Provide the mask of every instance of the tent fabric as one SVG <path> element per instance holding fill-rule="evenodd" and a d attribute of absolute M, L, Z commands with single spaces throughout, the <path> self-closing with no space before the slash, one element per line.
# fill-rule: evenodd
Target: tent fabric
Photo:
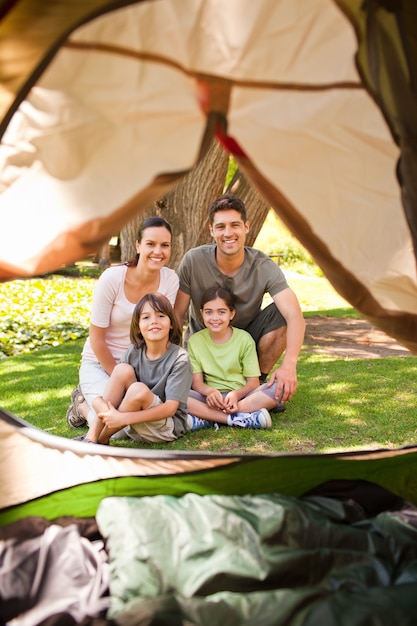
<path fill-rule="evenodd" d="M 97 615 L 108 608 L 109 600 L 105 595 L 108 589 L 110 577 L 110 571 L 102 541 L 91 542 L 80 536 L 77 528 L 75 524 L 67 526 L 49 525 L 41 535 L 17 541 L 14 537 L 0 541 L 0 582 L 1 596 L 0 617 L 2 625 L 13 621 L 14 626 L 30 626 L 40 623 L 58 613 L 67 613 L 78 623 L 88 616 Z"/>
<path fill-rule="evenodd" d="M 0 457 L 0 527 L 29 516 L 40 516 L 50 520 L 67 516 L 86 518 L 95 516 L 101 501 L 108 496 L 133 496 L 137 497 L 167 495 L 179 497 L 189 493 L 195 493 L 202 496 L 215 494 L 232 495 L 275 493 L 298 497 L 310 492 L 319 495 L 324 491 L 314 491 L 330 481 L 355 481 L 363 485 L 365 496 L 360 496 L 361 501 L 372 500 L 372 489 L 366 487 L 370 482 L 417 506 L 417 476 L 416 471 L 417 445 L 393 450 L 378 450 L 315 455 L 280 454 L 272 455 L 239 455 L 116 448 L 82 443 L 48 434 L 0 410 L 0 441 L 2 453 Z"/>
<path fill-rule="evenodd" d="M 7 225 L 0 235 L 0 280 L 42 273 L 75 260 L 96 249 L 134 215 L 168 190 L 197 163 L 214 136 L 234 155 L 240 167 L 320 265 L 336 289 L 369 320 L 417 354 L 416 198 L 415 95 L 417 22 L 412 0 L 399 2 L 346 0 L 230 0 L 167 0 L 111 3 L 98 0 L 51 3 L 18 1 L 3 4 L 4 17 L 0 25 L 0 57 L 2 64 L 0 175 L 0 214 Z"/>
<path fill-rule="evenodd" d="M 42 517 L 28 517 L 0 528 L 1 622 L 24 626 L 47 624 L 61 626 L 79 623 L 89 626 L 112 624 L 139 626 L 162 623 L 207 625 L 220 622 L 243 625 L 256 623 L 292 626 L 383 624 L 414 624 L 416 617 L 417 508 L 376 485 L 345 481 L 333 482 L 299 498 L 274 493 L 238 496 L 185 494 L 181 496 L 112 497 L 102 500 L 95 518 L 81 519 L 66 517 L 49 522 Z"/>

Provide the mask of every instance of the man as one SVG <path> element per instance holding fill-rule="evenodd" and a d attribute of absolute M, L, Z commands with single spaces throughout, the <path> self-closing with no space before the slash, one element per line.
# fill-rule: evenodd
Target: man
<path fill-rule="evenodd" d="M 184 256 L 178 269 L 180 285 L 175 304 L 175 311 L 179 322 L 183 324 L 189 309 L 189 332 L 193 333 L 204 327 L 199 309 L 202 295 L 207 288 L 216 285 L 222 285 L 235 293 L 237 313 L 232 324 L 249 332 L 255 340 L 261 373 L 260 382 L 264 382 L 270 371 L 269 385 L 277 380 L 276 401 L 285 403 L 294 395 L 297 385 L 296 363 L 304 340 L 305 323 L 297 297 L 288 285 L 281 269 L 266 255 L 258 250 L 245 246 L 245 238 L 249 230 L 245 205 L 239 198 L 226 193 L 211 204 L 209 213 L 210 231 L 215 243 L 205 245 L 189 250 Z M 270 294 L 274 302 L 261 311 L 263 298 L 266 293 Z M 282 360 L 278 368 L 270 372 L 283 353 Z"/>

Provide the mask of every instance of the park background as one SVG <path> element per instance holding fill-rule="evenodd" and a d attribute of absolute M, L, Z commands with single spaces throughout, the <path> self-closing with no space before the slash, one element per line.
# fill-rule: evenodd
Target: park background
<path fill-rule="evenodd" d="M 355 351 L 341 356 L 332 351 L 317 349 L 313 341 L 301 351 L 298 368 L 299 388 L 284 413 L 273 415 L 273 428 L 265 431 L 223 428 L 192 432 L 174 443 L 175 449 L 241 453 L 324 453 L 359 449 L 394 448 L 415 443 L 417 438 L 416 409 L 416 359 L 404 350 L 398 350 L 398 356 L 356 355 Z M 65 417 L 71 391 L 78 381 L 78 369 L 82 347 L 88 332 L 89 318 L 94 284 L 102 270 L 89 258 L 45 276 L 7 282 L 0 285 L 0 403 L 2 408 L 39 428 L 68 439 L 81 433 L 67 426 Z M 280 263 L 290 285 L 297 294 L 308 325 L 309 317 L 323 325 L 336 317 L 355 343 L 354 322 L 360 320 L 358 313 L 333 289 L 311 257 L 270 210 L 254 244 Z M 141 444 L 145 448 L 172 448 L 174 444 Z M 111 444 L 138 447 L 137 443 L 124 441 Z"/>

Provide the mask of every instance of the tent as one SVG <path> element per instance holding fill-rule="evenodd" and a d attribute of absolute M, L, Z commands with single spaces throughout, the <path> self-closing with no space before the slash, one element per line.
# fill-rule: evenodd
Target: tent
<path fill-rule="evenodd" d="M 368 319 L 416 354 L 417 350 L 416 200 L 416 7 L 412 0 L 153 0 L 133 1 L 115 0 L 1 0 L 0 5 L 0 218 L 0 280 L 36 275 L 86 256 L 137 212 L 171 188 L 197 163 L 214 136 L 232 153 L 246 175 L 313 256 L 337 290 Z M 1 620 L 6 623 L 39 624 L 47 620 L 66 623 L 94 620 L 110 607 L 107 618 L 121 624 L 180 623 L 275 624 L 416 623 L 416 447 L 330 455 L 241 456 L 108 450 L 53 437 L 2 411 L 0 425 Z M 105 539 L 107 558 L 96 542 Z"/>

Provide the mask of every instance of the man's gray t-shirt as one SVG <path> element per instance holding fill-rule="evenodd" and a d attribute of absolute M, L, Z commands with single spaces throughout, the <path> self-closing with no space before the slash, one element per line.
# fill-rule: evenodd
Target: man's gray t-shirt
<path fill-rule="evenodd" d="M 180 403 L 176 413 L 172 416 L 174 420 L 174 432 L 177 437 L 182 436 L 187 430 L 186 424 L 187 412 L 187 402 L 192 380 L 192 372 L 188 354 L 185 349 L 175 344 L 171 344 L 165 353 L 159 359 L 151 360 L 146 357 L 146 346 L 139 348 L 131 346 L 123 356 L 121 362 L 130 364 L 134 368 L 137 380 L 144 383 L 148 388 L 164 402 L 168 400 L 176 400 Z"/>
<path fill-rule="evenodd" d="M 215 256 L 216 244 L 207 244 L 189 250 L 184 256 L 178 269 L 180 284 L 180 290 L 191 297 L 189 322 L 191 334 L 205 327 L 200 312 L 201 299 L 203 294 L 207 289 L 216 285 L 226 287 L 234 293 L 236 298 L 236 315 L 232 322 L 234 326 L 245 329 L 248 325 L 258 314 L 262 307 L 264 294 L 269 293 L 272 297 L 288 287 L 284 274 L 278 265 L 269 257 L 259 250 L 246 246 L 244 262 L 235 276 L 228 276 L 222 273 L 217 266 Z"/>

